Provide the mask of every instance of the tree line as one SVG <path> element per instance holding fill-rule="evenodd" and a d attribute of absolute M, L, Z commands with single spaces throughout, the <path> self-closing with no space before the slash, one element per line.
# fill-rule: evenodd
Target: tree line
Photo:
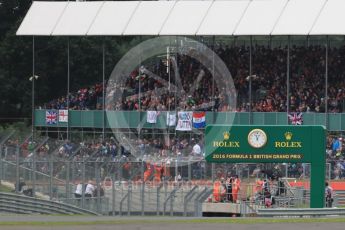
<path fill-rule="evenodd" d="M 80 87 L 86 87 L 98 82 L 102 82 L 102 45 L 104 44 L 106 49 L 105 64 L 105 73 L 106 79 L 110 74 L 112 69 L 125 52 L 138 42 L 141 39 L 137 37 L 35 37 L 35 75 L 40 76 L 35 82 L 35 104 L 39 106 L 55 98 L 67 95 L 67 44 L 70 43 L 70 92 L 77 91 Z M 0 124 L 16 121 L 31 117 L 31 112 L 32 82 L 29 80 L 32 75 L 33 63 L 32 59 L 33 53 L 32 48 L 33 40 L 33 36 L 16 36 L 16 32 L 32 3 L 32 0 L 0 0 L 0 101 Z"/>

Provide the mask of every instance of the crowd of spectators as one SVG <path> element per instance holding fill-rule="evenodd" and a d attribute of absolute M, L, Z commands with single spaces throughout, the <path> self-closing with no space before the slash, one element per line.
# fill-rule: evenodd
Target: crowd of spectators
<path fill-rule="evenodd" d="M 286 62 L 287 56 L 287 47 L 280 47 L 270 48 L 266 46 L 254 45 L 252 51 L 252 74 L 249 78 L 249 46 L 218 46 L 214 48 L 216 52 L 228 67 L 232 75 L 237 94 L 237 107 L 233 108 L 229 102 L 235 98 L 235 90 L 230 87 L 224 91 L 222 83 L 213 80 L 210 70 L 188 54 L 179 54 L 169 60 L 170 75 L 167 70 L 167 60 L 159 58 L 152 63 L 146 63 L 134 70 L 127 76 L 123 76 L 115 80 L 111 78 L 107 83 L 107 97 L 106 110 L 156 110 L 160 111 L 167 110 L 193 110 L 236 111 L 240 112 L 249 111 L 249 83 L 250 77 L 252 84 L 252 111 L 263 112 L 280 112 L 287 111 L 287 66 Z M 307 47 L 303 46 L 293 46 L 290 50 L 290 86 L 289 111 L 304 112 L 325 112 L 325 47 L 316 45 Z M 328 60 L 328 112 L 343 112 L 345 92 L 345 81 L 343 77 L 345 73 L 344 61 L 345 47 L 330 48 Z M 94 109 L 103 109 L 102 100 L 103 88 L 102 84 L 96 84 L 91 87 L 83 88 L 69 95 L 69 109 L 81 110 Z M 68 107 L 66 97 L 61 97 L 44 105 L 43 108 L 64 109 Z M 175 74 L 173 66 L 178 65 L 178 73 Z"/>
<path fill-rule="evenodd" d="M 20 154 L 21 158 L 20 163 L 31 168 L 33 160 L 33 152 L 36 151 L 35 157 L 37 170 L 45 173 L 49 172 L 49 162 L 52 158 L 64 165 L 64 161 L 79 162 L 87 161 L 92 162 L 117 162 L 121 163 L 130 162 L 151 162 L 153 163 L 175 165 L 175 162 L 182 166 L 186 166 L 191 161 L 195 162 L 192 168 L 192 173 L 198 177 L 202 177 L 206 171 L 206 164 L 203 163 L 204 153 L 204 142 L 202 136 L 190 137 L 192 136 L 171 136 L 168 138 L 160 135 L 148 136 L 140 136 L 140 138 L 116 137 L 89 139 L 82 141 L 60 141 L 53 139 L 41 142 L 38 140 L 32 141 L 30 138 L 20 145 Z M 340 179 L 345 178 L 345 151 L 343 137 L 338 134 L 330 134 L 327 138 L 326 158 L 327 162 L 330 166 L 330 174 L 332 179 Z M 234 173 L 241 171 L 248 171 L 254 177 L 266 169 L 264 165 L 259 164 L 255 167 L 235 164 L 233 169 L 226 168 L 222 169 L 222 165 L 217 166 L 216 174 L 219 178 L 223 176 L 222 173 L 230 170 Z M 286 165 L 289 177 L 302 178 L 309 176 L 309 168 L 308 164 L 303 164 L 291 163 Z M 9 139 L 2 147 L 2 158 L 7 160 L 16 161 L 16 146 L 20 143 L 15 139 Z M 59 172 L 56 166 L 54 174 Z M 81 163 L 77 168 L 81 170 Z"/>

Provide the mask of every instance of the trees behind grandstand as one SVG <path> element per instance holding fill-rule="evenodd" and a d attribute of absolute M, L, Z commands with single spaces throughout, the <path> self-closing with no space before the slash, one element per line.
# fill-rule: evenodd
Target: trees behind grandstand
<path fill-rule="evenodd" d="M 16 32 L 31 4 L 32 0 L 0 0 L 0 52 L 1 56 L 0 61 L 0 124 L 13 120 L 13 118 L 22 118 L 31 116 L 31 83 L 29 79 L 32 74 L 32 37 L 15 36 Z M 71 85 L 71 91 L 79 89 L 82 86 L 88 86 L 102 79 L 102 44 L 104 40 L 107 49 L 106 64 L 106 78 L 110 73 L 115 64 L 123 54 L 140 39 L 132 37 L 104 38 L 102 37 L 95 38 L 75 37 L 70 39 L 70 49 L 71 59 L 70 63 Z M 35 75 L 41 76 L 35 83 L 35 104 L 39 105 L 50 100 L 67 94 L 67 37 L 35 37 Z"/>

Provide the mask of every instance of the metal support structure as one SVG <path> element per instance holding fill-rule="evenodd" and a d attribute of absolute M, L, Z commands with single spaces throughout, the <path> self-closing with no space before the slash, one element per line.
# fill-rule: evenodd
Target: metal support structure
<path fill-rule="evenodd" d="M 83 159 L 82 166 L 82 185 L 84 186 L 86 184 L 85 181 L 85 167 L 86 169 L 85 165 L 86 165 L 85 159 Z M 82 198 L 81 207 L 84 208 L 85 208 L 85 189 L 82 189 Z"/>
<path fill-rule="evenodd" d="M 105 99 L 105 43 L 103 39 L 102 48 L 102 82 L 103 86 L 102 97 L 102 101 L 103 107 L 102 105 L 103 113 L 102 131 L 102 139 L 104 142 L 105 134 L 105 129 L 106 123 L 105 125 L 106 117 Z"/>
<path fill-rule="evenodd" d="M 0 186 L 2 182 L 2 181 L 4 178 L 4 171 L 3 167 L 4 168 L 2 152 L 3 148 L 3 144 L 1 142 L 0 144 Z"/>
<path fill-rule="evenodd" d="M 188 168 L 188 181 L 191 181 L 192 177 L 192 174 L 191 176 L 192 172 L 191 167 L 192 162 L 190 158 L 189 157 Z"/>
<path fill-rule="evenodd" d="M 127 202 L 127 206 L 128 210 L 127 211 L 127 215 L 130 216 L 131 214 L 131 202 L 132 198 L 131 200 L 132 196 L 132 181 L 129 181 L 128 184 L 128 193 Z"/>
<path fill-rule="evenodd" d="M 123 212 L 123 203 L 127 198 L 128 200 L 129 192 L 127 192 L 127 194 L 121 199 L 120 204 L 119 211 L 119 215 L 122 216 Z"/>
<path fill-rule="evenodd" d="M 174 189 L 165 200 L 163 206 L 163 215 L 165 215 L 166 211 L 166 209 L 168 201 L 172 202 L 170 204 L 170 215 L 172 215 L 173 211 L 173 198 L 175 195 L 177 191 L 178 189 L 179 191 L 179 187 L 178 187 Z"/>
<path fill-rule="evenodd" d="M 325 122 L 326 130 L 328 127 L 328 56 L 329 42 L 329 38 L 330 37 L 326 36 L 325 57 Z"/>
<path fill-rule="evenodd" d="M 145 199 L 145 189 L 144 174 L 144 163 L 145 162 L 141 161 L 141 176 L 142 180 L 141 189 L 141 215 L 144 216 L 144 207 L 145 207 L 144 205 L 145 201 L 144 203 Z"/>
<path fill-rule="evenodd" d="M 66 164 L 66 180 L 65 185 L 66 199 L 69 199 L 70 197 L 70 185 L 69 187 L 70 179 L 70 161 L 67 161 Z M 72 178 L 74 178 L 73 176 Z"/>
<path fill-rule="evenodd" d="M 37 169 L 36 164 L 36 149 L 33 150 L 32 161 L 32 175 L 33 173 L 32 180 L 32 185 L 33 197 L 36 197 L 36 167 Z"/>
<path fill-rule="evenodd" d="M 183 216 L 187 216 L 187 209 L 189 201 L 191 200 L 193 196 L 195 191 L 198 187 L 197 185 L 193 187 L 184 197 L 184 207 Z"/>
<path fill-rule="evenodd" d="M 157 200 L 156 204 L 157 204 L 156 208 L 157 216 L 161 215 L 160 214 L 160 191 L 163 185 L 159 185 L 161 186 L 157 187 Z"/>
<path fill-rule="evenodd" d="M 216 181 L 215 180 L 215 163 L 211 163 L 211 172 L 212 182 Z"/>
<path fill-rule="evenodd" d="M 250 40 L 249 55 L 249 124 L 252 124 L 252 36 L 250 36 Z"/>
<path fill-rule="evenodd" d="M 215 36 L 213 36 L 212 39 L 213 52 L 212 57 L 213 58 L 212 63 L 212 94 L 213 106 L 212 104 L 213 110 L 212 108 L 213 116 L 213 123 L 215 123 L 215 115 L 214 117 L 215 111 L 215 81 L 214 77 L 215 73 L 215 67 L 214 63 L 215 57 Z"/>
<path fill-rule="evenodd" d="M 51 201 L 53 198 L 53 172 L 54 168 L 53 159 L 52 155 L 50 155 L 49 166 L 49 174 L 50 172 L 49 181 L 49 197 Z"/>
<path fill-rule="evenodd" d="M 34 101 L 35 83 L 35 38 L 33 35 L 32 40 L 32 128 L 32 140 L 34 140 L 34 121 L 35 105 Z"/>
<path fill-rule="evenodd" d="M 67 104 L 67 109 L 69 112 L 69 104 L 70 96 L 69 98 L 70 90 L 70 39 L 68 36 L 67 40 L 68 38 L 67 45 L 67 98 L 66 96 Z M 67 122 L 67 140 L 69 140 L 69 122 Z"/>
<path fill-rule="evenodd" d="M 19 157 L 20 157 L 19 154 L 19 148 L 20 147 L 16 146 L 16 181 L 15 192 L 18 193 L 19 191 L 20 176 L 19 165 L 20 162 Z"/>
<path fill-rule="evenodd" d="M 210 195 L 212 191 L 210 188 L 210 190 L 206 187 L 205 186 L 204 190 L 203 190 L 198 194 L 194 200 L 194 204 L 195 214 L 196 217 L 201 216 L 202 216 L 202 212 L 200 206 L 200 199 L 201 201 L 204 196 L 206 200 L 206 196 Z"/>
<path fill-rule="evenodd" d="M 178 178 L 177 180 L 178 172 L 179 161 L 177 158 L 175 161 L 175 179 L 177 182 Z"/>
<path fill-rule="evenodd" d="M 287 54 L 287 72 L 286 85 L 287 89 L 286 102 L 287 110 L 287 114 L 289 114 L 290 108 L 290 97 L 289 99 L 290 91 L 290 36 L 288 36 Z M 289 121 L 287 117 L 287 124 L 289 124 Z"/>
<path fill-rule="evenodd" d="M 113 175 L 112 178 L 112 189 L 111 187 L 112 191 L 112 215 L 115 216 L 116 214 L 115 207 L 116 209 L 116 200 L 115 185 L 115 175 Z"/>
<path fill-rule="evenodd" d="M 96 201 L 97 205 L 97 212 L 100 213 L 101 213 L 101 205 L 100 188 L 101 188 L 100 185 L 101 185 L 100 180 L 101 179 L 100 176 L 101 176 L 100 174 L 100 170 L 99 163 L 97 162 L 95 162 L 96 173 L 95 175 L 96 179 L 97 191 L 97 197 Z"/>

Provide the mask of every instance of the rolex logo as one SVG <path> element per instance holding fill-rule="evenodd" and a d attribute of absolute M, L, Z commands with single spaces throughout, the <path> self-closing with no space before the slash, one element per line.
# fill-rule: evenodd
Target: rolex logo
<path fill-rule="evenodd" d="M 230 133 L 228 132 L 224 132 L 223 134 L 224 140 L 228 140 L 230 137 Z"/>
<path fill-rule="evenodd" d="M 293 134 L 290 132 L 286 132 L 284 135 L 287 141 L 290 141 L 292 138 Z"/>

